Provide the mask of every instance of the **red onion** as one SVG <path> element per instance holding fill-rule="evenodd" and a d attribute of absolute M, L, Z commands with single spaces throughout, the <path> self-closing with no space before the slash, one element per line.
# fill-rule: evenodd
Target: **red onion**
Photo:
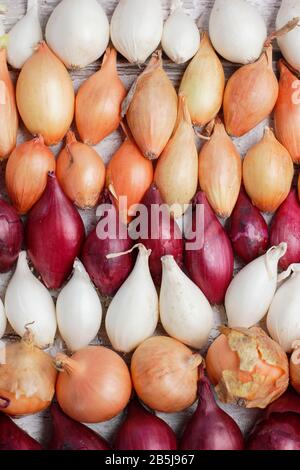
<path fill-rule="evenodd" d="M 0 416 L 0 451 L 18 451 L 31 450 L 35 451 L 39 450 L 43 450 L 42 446 L 14 423 L 9 417 L 1 413 Z"/>
<path fill-rule="evenodd" d="M 23 238 L 23 225 L 15 209 L 2 199 L 0 199 L 0 272 L 3 273 L 10 270 L 16 261 L 22 246 Z"/>
<path fill-rule="evenodd" d="M 49 445 L 49 450 L 70 450 L 74 451 L 91 450 L 101 450 L 103 451 L 110 450 L 108 443 L 98 434 L 81 423 L 77 422 L 65 415 L 57 404 L 53 403 L 51 407 L 51 412 L 53 428 L 53 432 L 51 441 Z"/>
<path fill-rule="evenodd" d="M 175 260 L 181 268 L 183 265 L 183 240 L 181 230 L 176 222 L 169 214 L 167 206 L 164 206 L 165 210 L 159 215 L 159 218 L 154 216 L 153 209 L 155 206 L 160 209 L 164 205 L 160 192 L 154 183 L 147 192 L 142 202 L 147 207 L 148 213 L 148 237 L 140 237 L 140 242 L 143 243 L 146 248 L 152 250 L 149 264 L 152 277 L 157 286 L 161 286 L 162 272 L 162 265 L 161 258 L 166 255 L 173 255 Z"/>
<path fill-rule="evenodd" d="M 52 289 L 56 289 L 60 288 L 71 272 L 75 258 L 79 255 L 82 244 L 85 234 L 85 230 L 81 217 L 69 199 L 63 193 L 54 174 L 49 172 L 47 187 L 42 197 L 29 213 L 26 229 L 26 239 L 29 255 L 36 270 L 38 271 L 47 287 Z"/>
<path fill-rule="evenodd" d="M 300 205 L 297 192 L 294 188 L 290 193 L 288 197 L 279 208 L 272 221 L 270 233 L 270 243 L 275 246 L 282 242 L 286 242 L 288 246 L 286 255 L 281 258 L 279 264 L 282 269 L 287 269 L 291 264 L 300 262 Z"/>
<path fill-rule="evenodd" d="M 195 284 L 197 284 L 209 301 L 213 304 L 221 304 L 224 300 L 227 289 L 233 277 L 234 263 L 234 257 L 231 243 L 223 227 L 215 215 L 206 197 L 205 193 L 199 191 L 194 200 L 194 205 L 201 204 L 204 206 L 204 226 L 196 226 L 197 221 L 194 215 L 192 225 L 193 231 L 204 231 L 204 243 L 201 249 L 193 250 L 187 250 L 187 242 L 185 252 L 185 263 L 188 273 Z"/>
<path fill-rule="evenodd" d="M 180 442 L 180 450 L 242 450 L 244 446 L 243 436 L 238 426 L 230 416 L 218 407 L 213 394 L 209 380 L 203 374 L 199 381 L 198 391 L 199 399 L 198 406 L 196 411 L 187 425 Z"/>
<path fill-rule="evenodd" d="M 235 253 L 247 264 L 265 253 L 268 247 L 268 228 L 267 224 L 259 210 L 255 207 L 253 205 L 243 189 L 242 189 L 231 217 L 229 236 L 232 242 Z"/>
<path fill-rule="evenodd" d="M 269 405 L 265 411 L 265 416 L 268 417 L 273 413 L 284 413 L 289 412 L 296 413 L 300 415 L 300 397 L 294 390 L 290 388 L 278 399 Z"/>
<path fill-rule="evenodd" d="M 98 228 L 96 227 L 87 238 L 82 251 L 82 261 L 86 269 L 94 283 L 103 296 L 113 296 L 118 290 L 132 271 L 134 265 L 133 254 L 128 254 L 117 258 L 109 259 L 105 256 L 109 254 L 126 252 L 132 248 L 133 242 L 128 234 L 127 227 L 123 225 L 124 239 L 117 234 L 112 234 L 103 240 L 98 237 Z M 101 203 L 110 206 L 108 213 L 103 215 L 103 217 L 108 216 L 107 225 L 118 228 L 120 221 L 119 212 L 116 208 L 108 191 L 105 191 L 102 198 Z M 99 222 L 101 223 L 102 217 Z"/>
<path fill-rule="evenodd" d="M 114 443 L 114 450 L 152 450 L 177 450 L 177 442 L 175 434 L 172 430 L 164 421 L 148 411 L 143 407 L 137 399 L 131 401 L 128 407 L 127 417 L 117 432 Z"/>

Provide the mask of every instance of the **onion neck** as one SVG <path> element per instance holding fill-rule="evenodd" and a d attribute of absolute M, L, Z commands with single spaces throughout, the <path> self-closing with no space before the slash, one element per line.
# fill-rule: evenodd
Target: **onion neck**
<path fill-rule="evenodd" d="M 139 417 L 143 418 L 145 415 L 149 414 L 153 414 L 153 413 L 148 412 L 138 400 L 139 399 L 132 399 L 128 406 L 127 412 L 127 416 L 129 419 L 134 418 L 132 419 Z"/>
<path fill-rule="evenodd" d="M 73 144 L 77 142 L 77 140 L 74 132 L 70 130 L 69 130 L 67 134 L 66 141 L 67 146 L 71 146 Z"/>
<path fill-rule="evenodd" d="M 27 13 L 34 9 L 37 13 L 38 9 L 38 0 L 28 0 L 27 3 Z"/>
<path fill-rule="evenodd" d="M 81 363 L 65 355 L 66 354 L 58 353 L 55 359 L 55 366 L 57 370 L 61 372 L 65 372 L 69 375 L 78 374 L 83 374 L 85 369 L 84 365 Z"/>
<path fill-rule="evenodd" d="M 212 390 L 211 385 L 207 377 L 205 376 L 203 370 L 202 372 L 202 376 L 198 384 L 198 394 L 199 398 L 197 410 L 197 414 L 207 414 L 212 412 L 216 410 L 217 406 Z"/>

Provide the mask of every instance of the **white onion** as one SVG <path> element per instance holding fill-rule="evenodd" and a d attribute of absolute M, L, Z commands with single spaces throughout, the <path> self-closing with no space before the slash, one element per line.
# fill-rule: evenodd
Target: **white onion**
<path fill-rule="evenodd" d="M 288 33 L 278 38 L 278 43 L 281 51 L 284 57 L 289 64 L 294 68 L 300 72 L 300 50 L 299 46 L 300 40 L 300 27 L 298 26 Z M 300 17 L 300 4 L 299 0 L 282 0 L 281 8 L 279 9 L 276 21 L 276 29 L 279 29 L 283 27 L 291 20 L 296 17 Z"/>
<path fill-rule="evenodd" d="M 108 19 L 101 5 L 95 0 L 62 0 L 53 11 L 48 21 L 46 28 L 46 39 L 48 44 L 56 54 L 65 64 L 70 69 L 82 68 L 97 60 L 104 52 L 109 42 L 109 24 Z"/>
<path fill-rule="evenodd" d="M 120 0 L 116 8 L 111 21 L 111 38 L 115 48 L 131 63 L 141 64 L 145 62 L 150 55 L 155 51 L 161 41 L 163 29 L 163 17 L 161 4 L 160 0 Z"/>
<path fill-rule="evenodd" d="M 54 302 L 50 294 L 44 285 L 33 275 L 28 266 L 26 252 L 20 253 L 15 273 L 10 281 L 5 294 L 5 309 L 8 320 L 10 324 L 17 334 L 22 337 L 26 330 L 26 326 L 30 325 L 30 328 L 34 335 L 34 341 L 37 346 L 44 348 L 53 343 L 57 327 Z"/>
<path fill-rule="evenodd" d="M 163 270 L 162 284 L 160 295 L 160 316 L 162 324 L 167 333 L 172 337 L 187 345 L 197 349 L 204 347 L 208 341 L 213 325 L 213 314 L 212 309 L 208 301 L 200 289 L 184 274 L 175 261 L 173 256 L 166 256 L 162 258 Z"/>
<path fill-rule="evenodd" d="M 4 306 L 2 301 L 0 298 L 0 338 L 2 338 L 6 330 L 7 322 Z"/>
<path fill-rule="evenodd" d="M 266 315 L 275 294 L 277 286 L 278 274 L 278 263 L 281 257 L 283 257 L 287 250 L 287 243 L 282 243 L 277 247 L 273 247 L 264 255 L 256 259 L 241 270 L 232 281 L 227 291 L 225 301 L 225 307 L 230 328 L 241 327 L 248 328 L 257 324 Z"/>
<path fill-rule="evenodd" d="M 212 43 L 217 52 L 223 57 L 231 62 L 245 64 L 252 62 L 258 59 L 262 52 L 265 41 L 267 37 L 267 29 L 264 20 L 255 8 L 250 4 L 244 0 L 216 0 L 211 14 L 209 24 L 209 32 Z"/>
<path fill-rule="evenodd" d="M 171 60 L 178 64 L 184 63 L 191 59 L 198 51 L 200 43 L 200 36 L 198 28 L 193 19 L 183 11 L 181 0 L 173 0 L 171 13 L 164 26 L 162 40 L 162 46 L 164 51 Z"/>
<path fill-rule="evenodd" d="M 66 343 L 69 350 L 73 352 L 88 346 L 91 341 L 95 338 L 101 326 L 102 314 L 102 307 L 97 293 L 88 275 L 81 262 L 76 260 L 74 264 L 74 272 L 72 277 L 60 293 L 58 297 L 56 307 L 58 326 L 61 335 Z"/>
<path fill-rule="evenodd" d="M 39 19 L 38 6 L 38 0 L 28 0 L 27 7 L 27 14 L 17 22 L 10 31 L 8 35 L 7 59 L 9 64 L 16 69 L 21 69 L 26 61 L 33 53 L 38 43 L 42 41 L 43 36 Z"/>

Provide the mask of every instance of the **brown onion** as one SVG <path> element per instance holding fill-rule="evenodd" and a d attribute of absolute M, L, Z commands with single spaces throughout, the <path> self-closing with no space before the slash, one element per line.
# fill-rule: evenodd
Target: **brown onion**
<path fill-rule="evenodd" d="M 43 137 L 39 136 L 32 140 L 19 145 L 13 152 L 10 157 L 6 167 L 6 184 L 9 195 L 12 202 L 17 211 L 21 214 L 26 214 L 32 208 L 42 195 L 46 187 L 47 183 L 48 173 L 55 171 L 56 165 L 55 158 L 52 152 L 45 146 Z"/>
<path fill-rule="evenodd" d="M 202 363 L 202 358 L 198 353 L 194 353 L 187 347 L 178 341 L 169 337 L 157 336 L 149 339 L 142 343 L 136 350 L 133 355 L 131 363 L 131 370 L 133 385 L 138 396 L 147 406 L 158 411 L 169 413 L 181 411 L 189 407 L 195 402 L 197 396 L 198 366 Z"/>
<path fill-rule="evenodd" d="M 1 128 L 0 137 L 0 160 L 7 158 L 16 145 L 18 126 L 18 117 L 15 96 L 14 86 L 8 71 L 6 56 L 6 48 L 0 45 L 0 130 Z"/>

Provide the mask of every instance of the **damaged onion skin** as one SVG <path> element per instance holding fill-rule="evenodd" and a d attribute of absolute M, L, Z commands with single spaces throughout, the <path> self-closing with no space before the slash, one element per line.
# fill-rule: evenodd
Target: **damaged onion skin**
<path fill-rule="evenodd" d="M 0 199 L 0 272 L 3 273 L 8 272 L 13 266 L 17 259 L 21 249 L 23 240 L 23 225 L 17 213 L 14 208 L 1 198 Z"/>
<path fill-rule="evenodd" d="M 7 416 L 0 412 L 0 451 L 38 451 L 43 450 L 43 447 L 35 440 L 26 433 L 20 428 Z"/>

